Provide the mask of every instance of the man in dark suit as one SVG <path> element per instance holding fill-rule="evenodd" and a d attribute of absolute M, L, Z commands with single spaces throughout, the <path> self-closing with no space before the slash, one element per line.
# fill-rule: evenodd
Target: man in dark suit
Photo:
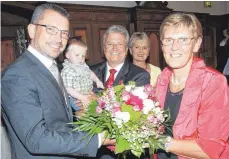
<path fill-rule="evenodd" d="M 54 60 L 62 53 L 66 46 L 69 35 L 69 15 L 65 9 L 53 4 L 44 4 L 37 7 L 34 12 L 30 23 L 28 27 L 28 32 L 31 39 L 31 43 L 27 50 L 12 64 L 3 72 L 1 81 L 2 91 L 2 115 L 6 124 L 11 142 L 12 152 L 12 159 L 43 159 L 48 158 L 53 159 L 62 158 L 68 158 L 74 156 L 96 156 L 97 149 L 100 147 L 101 143 L 106 144 L 114 144 L 114 141 L 108 140 L 104 140 L 103 134 L 95 135 L 88 144 L 89 139 L 81 140 L 86 134 L 81 132 L 72 132 L 72 128 L 70 124 L 72 121 L 72 112 L 67 95 Z"/>
<path fill-rule="evenodd" d="M 126 84 L 130 81 L 135 81 L 138 86 L 140 86 L 151 83 L 150 82 L 150 76 L 148 72 L 141 68 L 129 62 L 126 58 L 128 50 L 129 35 L 127 30 L 123 27 L 118 25 L 112 25 L 114 26 L 110 26 L 104 34 L 102 44 L 103 42 L 103 48 L 107 61 L 98 64 L 91 67 L 91 69 L 104 84 L 104 85 L 108 87 L 117 85 L 121 83 Z M 103 147 L 98 151 L 97 156 L 97 158 L 106 159 L 115 158 L 114 154 L 104 147 Z M 113 80 L 110 84 L 110 79 L 112 75 L 112 73 L 113 75 L 112 80 Z M 136 157 L 132 156 L 127 157 L 132 159 Z M 110 70 L 115 70 L 113 74 Z M 93 90 L 96 91 L 96 88 Z"/>
<path fill-rule="evenodd" d="M 110 75 L 109 69 L 115 69 L 116 71 L 113 86 L 117 85 L 121 83 L 128 84 L 129 81 L 135 81 L 137 85 L 141 86 L 149 83 L 150 81 L 150 76 L 148 72 L 141 68 L 129 62 L 126 58 L 128 52 L 128 48 L 129 36 L 128 31 L 123 27 L 118 25 L 114 25 L 110 27 L 109 27 L 105 33 L 104 34 L 102 44 L 103 42 L 103 48 L 105 56 L 107 60 L 101 63 L 95 65 L 91 67 L 91 69 L 104 84 L 106 85 L 106 81 L 107 81 Z"/>

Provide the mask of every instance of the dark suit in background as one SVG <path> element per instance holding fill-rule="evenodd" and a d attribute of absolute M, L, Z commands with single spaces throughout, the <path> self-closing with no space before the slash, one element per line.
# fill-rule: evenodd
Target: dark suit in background
<path fill-rule="evenodd" d="M 5 70 L 2 75 L 1 86 L 2 84 L 2 94 L 1 98 L 2 102 L 2 114 L 7 126 L 11 142 L 12 152 L 12 159 L 42 159 L 46 158 L 55 159 L 60 158 L 62 159 L 67 158 L 71 155 L 86 156 L 95 156 L 98 148 L 98 136 L 94 136 L 88 146 L 89 147 L 85 147 L 88 140 L 80 140 L 87 134 L 79 132 L 72 133 L 72 126 L 66 123 L 72 122 L 72 113 L 71 108 L 67 106 L 60 88 L 56 80 L 47 68 L 33 55 L 27 51 L 25 53 Z"/>
<path fill-rule="evenodd" d="M 126 59 L 122 67 L 117 75 L 113 84 L 113 86 L 117 85 L 121 83 L 126 84 L 128 84 L 129 81 L 135 81 L 138 86 L 141 86 L 150 83 L 150 77 L 149 73 L 145 70 L 131 63 L 127 60 Z M 103 62 L 98 64 L 97 64 L 90 67 L 91 69 L 104 84 L 105 84 L 106 73 L 107 67 L 106 68 L 107 62 Z"/>

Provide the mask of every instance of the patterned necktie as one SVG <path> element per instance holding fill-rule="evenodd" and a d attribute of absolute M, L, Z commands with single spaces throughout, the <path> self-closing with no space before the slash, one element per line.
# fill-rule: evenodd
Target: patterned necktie
<path fill-rule="evenodd" d="M 61 78 L 60 73 L 57 66 L 55 62 L 53 62 L 53 63 L 50 68 L 51 69 L 49 69 L 52 74 L 56 80 L 60 88 L 62 93 L 63 93 L 65 101 L 65 102 L 68 108 L 67 99 L 67 95 L 64 87 L 63 82 Z"/>
<path fill-rule="evenodd" d="M 114 76 L 117 71 L 115 69 L 111 69 L 109 70 L 110 74 L 110 75 L 108 79 L 105 84 L 105 87 L 108 88 L 112 87 L 112 86 L 114 82 Z"/>

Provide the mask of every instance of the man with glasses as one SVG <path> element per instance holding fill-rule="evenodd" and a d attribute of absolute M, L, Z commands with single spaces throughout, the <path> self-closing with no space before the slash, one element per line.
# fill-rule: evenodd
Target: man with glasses
<path fill-rule="evenodd" d="M 31 159 L 40 158 L 44 159 L 69 158 L 73 156 L 96 156 L 96 153 L 101 144 L 114 144 L 114 141 L 103 138 L 103 133 L 92 137 L 88 144 L 89 139 L 81 140 L 87 134 L 80 132 L 72 132 L 71 121 L 72 123 L 72 112 L 61 78 L 56 65 L 55 59 L 62 53 L 66 46 L 69 35 L 69 15 L 66 10 L 54 4 L 44 4 L 37 7 L 34 12 L 30 23 L 28 27 L 28 32 L 31 39 L 30 47 L 12 64 L 2 73 L 2 115 L 6 124 L 8 132 L 10 137 L 12 150 L 12 159 L 23 159 L 27 158 Z"/>
<path fill-rule="evenodd" d="M 107 61 L 105 61 L 96 65 L 92 66 L 91 69 L 104 84 L 105 87 L 111 87 L 122 83 L 127 85 L 129 81 L 135 81 L 138 86 L 140 86 L 151 83 L 150 82 L 150 76 L 148 72 L 141 68 L 133 64 L 127 60 L 126 59 L 127 54 L 128 50 L 129 34 L 127 30 L 123 27 L 119 25 L 114 25 L 109 27 L 105 33 L 104 33 L 102 41 L 104 54 L 105 54 Z M 98 151 L 97 159 L 101 157 L 105 159 L 114 158 L 115 158 L 114 154 L 113 154 L 109 151 L 103 147 Z M 134 159 L 134 156 L 130 156 L 129 158 Z M 109 154 L 107 155 L 104 154 Z"/>

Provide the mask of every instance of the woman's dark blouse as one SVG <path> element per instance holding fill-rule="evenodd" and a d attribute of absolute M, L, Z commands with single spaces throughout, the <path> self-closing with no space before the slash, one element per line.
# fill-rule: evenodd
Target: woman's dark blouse
<path fill-rule="evenodd" d="M 168 109 L 170 110 L 171 118 L 171 126 L 173 126 L 177 117 L 179 111 L 182 98 L 183 94 L 183 90 L 180 91 L 175 93 L 171 92 L 169 88 L 168 88 L 166 96 L 165 105 L 164 103 L 164 108 L 165 110 Z M 158 159 L 178 159 L 177 155 L 176 155 L 169 153 L 164 152 L 166 151 L 161 150 L 158 153 Z M 173 136 L 171 132 L 167 130 L 166 133 L 166 135 L 171 136 Z"/>

